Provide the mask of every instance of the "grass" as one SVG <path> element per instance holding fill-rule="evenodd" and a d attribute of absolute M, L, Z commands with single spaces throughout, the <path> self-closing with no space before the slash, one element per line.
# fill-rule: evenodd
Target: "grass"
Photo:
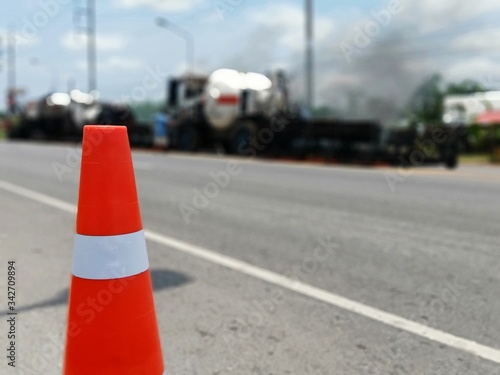
<path fill-rule="evenodd" d="M 0 119 L 0 139 L 4 139 L 7 138 L 7 130 L 6 132 L 4 124 L 1 118 Z"/>
<path fill-rule="evenodd" d="M 459 162 L 465 164 L 490 164 L 491 162 L 491 155 L 486 153 L 481 153 L 479 154 L 464 154 L 459 156 Z"/>

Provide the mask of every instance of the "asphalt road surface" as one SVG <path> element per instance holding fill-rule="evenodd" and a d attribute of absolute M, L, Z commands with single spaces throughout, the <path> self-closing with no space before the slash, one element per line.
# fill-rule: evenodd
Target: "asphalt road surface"
<path fill-rule="evenodd" d="M 134 163 L 155 291 L 155 297 L 167 374 L 329 374 L 500 374 L 500 168 L 466 165 L 453 172 L 438 167 L 415 169 L 343 167 L 138 151 L 134 153 Z M 79 171 L 77 145 L 44 145 L 2 142 L 0 148 L 0 334 L 1 352 L 7 351 L 7 260 L 16 260 L 18 317 L 17 370 L 9 368 L 4 354 L 0 360 L 1 374 L 61 374 Z"/>

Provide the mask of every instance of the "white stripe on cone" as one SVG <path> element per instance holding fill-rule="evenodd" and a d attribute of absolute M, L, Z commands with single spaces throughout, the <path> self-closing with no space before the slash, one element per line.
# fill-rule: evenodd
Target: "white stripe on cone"
<path fill-rule="evenodd" d="M 82 278 L 100 280 L 120 278 L 136 275 L 145 271 L 149 268 L 149 263 L 148 259 L 145 239 L 143 230 L 129 234 L 110 236 L 89 236 L 76 234 L 74 242 L 73 263 L 72 271 L 74 276 Z"/>

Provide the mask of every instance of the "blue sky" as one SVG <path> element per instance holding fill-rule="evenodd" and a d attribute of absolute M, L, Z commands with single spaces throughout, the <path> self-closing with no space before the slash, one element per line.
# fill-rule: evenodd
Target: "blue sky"
<path fill-rule="evenodd" d="M 384 1 L 338 0 L 334 1 L 316 0 L 314 5 L 316 25 L 316 103 L 344 107 L 360 106 L 351 100 L 353 96 L 370 98 L 378 95 L 392 101 L 406 97 L 425 76 L 437 71 L 450 80 L 474 78 L 497 88 L 500 75 L 500 23 L 500 3 L 496 0 L 457 1 L 447 0 L 392 0 Z M 114 100 L 143 100 L 132 94 L 151 70 L 168 75 L 181 73 L 185 66 L 185 42 L 170 31 L 156 27 L 154 17 L 161 16 L 190 31 L 195 41 L 196 69 L 206 74 L 222 66 L 262 72 L 275 68 L 285 68 L 294 77 L 296 97 L 302 96 L 303 62 L 303 0 L 264 1 L 260 0 L 110 0 L 97 3 L 98 57 L 98 86 L 103 98 Z M 0 17 L 0 37 L 10 26 L 18 32 L 18 86 L 27 89 L 26 98 L 34 98 L 48 91 L 51 85 L 51 71 L 57 71 L 58 90 L 65 90 L 68 76 L 74 78 L 79 89 L 87 89 L 85 42 L 83 37 L 75 34 L 75 0 L 22 0 L 15 2 L 5 2 Z M 147 87 L 147 99 L 159 100 L 165 95 L 165 83 L 158 81 L 155 87 Z M 6 92 L 4 54 L 0 76 L 0 92 Z M 40 60 L 39 67 L 29 63 L 33 56 Z M 372 36 L 359 37 L 363 30 L 371 30 Z M 3 98 L 0 107 L 4 107 Z"/>

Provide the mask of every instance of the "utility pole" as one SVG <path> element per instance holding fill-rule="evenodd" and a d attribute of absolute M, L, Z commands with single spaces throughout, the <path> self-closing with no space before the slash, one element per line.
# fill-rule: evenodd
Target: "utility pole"
<path fill-rule="evenodd" d="M 4 50 L 4 39 L 0 34 L 0 73 L 3 69 L 3 65 L 4 66 L 3 62 Z"/>
<path fill-rule="evenodd" d="M 2 72 L 4 68 L 4 62 L 3 58 L 5 54 L 4 37 L 0 35 L 0 72 Z"/>
<path fill-rule="evenodd" d="M 96 55 L 96 25 L 95 4 L 95 0 L 87 0 L 87 48 L 88 70 L 88 87 L 89 93 L 97 90 L 97 78 Z"/>
<path fill-rule="evenodd" d="M 76 33 L 85 34 L 87 43 L 87 64 L 88 92 L 90 93 L 97 90 L 97 72 L 96 33 L 96 0 L 83 0 L 86 1 L 85 6 L 76 5 L 74 12 L 74 23 Z M 82 19 L 85 18 L 85 26 L 82 26 Z"/>
<path fill-rule="evenodd" d="M 305 70 L 305 80 L 306 102 L 309 110 L 312 110 L 314 105 L 314 52 L 313 37 L 314 39 L 313 30 L 313 0 L 305 0 Z"/>
<path fill-rule="evenodd" d="M 15 113 L 17 109 L 16 68 L 16 39 L 15 30 L 9 29 L 7 36 L 7 106 L 10 113 L 13 114 Z"/>
<path fill-rule="evenodd" d="M 15 91 L 16 87 L 16 37 L 13 30 L 9 30 L 7 38 L 7 85 L 9 90 Z"/>

